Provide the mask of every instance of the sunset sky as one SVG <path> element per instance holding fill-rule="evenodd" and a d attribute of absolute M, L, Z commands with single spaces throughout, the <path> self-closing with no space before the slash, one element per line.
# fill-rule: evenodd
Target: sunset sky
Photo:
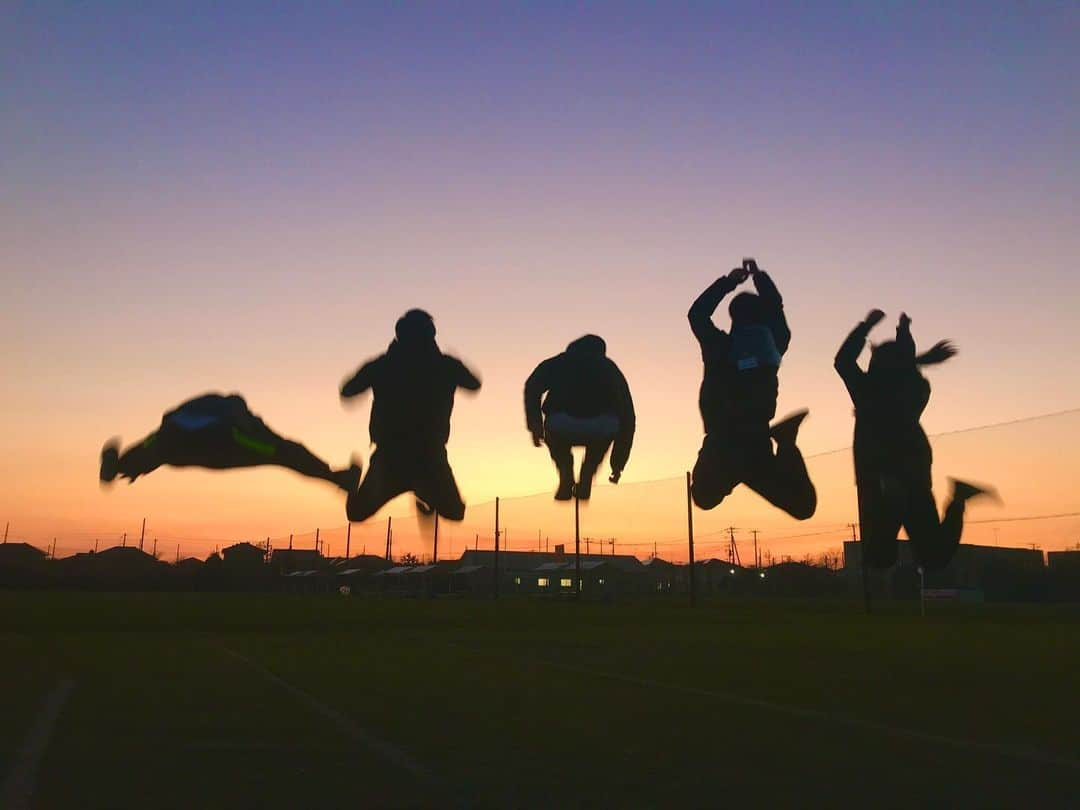
<path fill-rule="evenodd" d="M 685 532 L 684 474 L 700 445 L 700 357 L 684 316 L 694 296 L 746 256 L 755 256 L 781 287 L 794 337 L 782 371 L 780 412 L 810 407 L 800 443 L 809 455 L 849 446 L 852 406 L 830 364 L 846 332 L 874 306 L 890 315 L 873 337 L 885 340 L 902 310 L 910 313 L 917 342 L 955 339 L 961 355 L 929 373 L 935 390 L 923 424 L 936 433 L 1080 408 L 1080 158 L 1080 8 L 1075 4 L 856 4 L 489 4 L 38 3 L 11 5 L 0 20 L 0 268 L 1 274 L 0 523 L 10 522 L 13 537 L 72 551 L 138 531 L 142 517 L 168 553 L 204 554 L 218 544 L 326 529 L 337 547 L 345 529 L 343 498 L 331 488 L 278 469 L 216 473 L 163 469 L 130 487 L 98 488 L 98 452 L 108 437 L 141 438 L 178 402 L 207 390 L 239 391 L 270 425 L 340 466 L 355 452 L 368 459 L 368 400 L 343 408 L 336 392 L 342 378 L 389 343 L 397 316 L 416 305 L 434 314 L 442 347 L 474 367 L 485 383 L 477 397 L 459 395 L 449 453 L 471 513 L 446 536 L 453 552 L 490 527 L 490 499 L 545 493 L 507 505 L 510 542 L 564 541 L 573 519 L 549 503 L 556 477 L 545 451 L 533 448 L 525 430 L 520 388 L 534 365 L 586 331 L 602 335 L 630 382 L 638 410 L 638 437 L 622 485 L 596 489 L 589 528 L 643 554 Z M 1080 512 L 1080 415 L 944 437 L 936 447 L 935 480 L 954 473 L 997 484 L 1006 504 L 971 506 L 973 520 Z M 854 516 L 849 453 L 833 453 L 811 463 L 823 499 L 818 517 L 802 525 L 744 493 L 699 520 L 713 543 L 721 527 L 757 528 L 786 554 L 837 546 Z M 1059 547 L 1080 541 L 1080 518 L 972 524 L 968 540 Z M 353 543 L 381 553 L 386 514 L 402 515 L 400 550 L 422 550 L 404 498 L 355 531 Z"/>

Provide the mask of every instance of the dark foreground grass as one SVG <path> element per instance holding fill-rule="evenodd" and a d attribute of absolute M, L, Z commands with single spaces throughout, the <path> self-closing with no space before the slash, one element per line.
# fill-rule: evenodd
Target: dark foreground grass
<path fill-rule="evenodd" d="M 0 778 L 51 688 L 65 676 L 76 683 L 41 765 L 34 802 L 41 807 L 708 806 L 1076 806 L 1080 775 L 1080 702 L 1076 688 L 1080 643 L 1076 609 L 936 605 L 924 620 L 908 605 L 887 606 L 873 617 L 846 603 L 710 603 L 695 611 L 671 604 L 599 605 L 504 600 L 500 602 L 372 600 L 331 596 L 28 594 L 0 594 Z"/>

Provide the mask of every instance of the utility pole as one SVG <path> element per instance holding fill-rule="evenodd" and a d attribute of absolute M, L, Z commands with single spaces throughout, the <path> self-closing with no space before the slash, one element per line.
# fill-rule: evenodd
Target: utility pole
<path fill-rule="evenodd" d="M 179 563 L 180 559 L 180 546 L 181 545 L 177 544 L 176 553 L 176 563 Z"/>
<path fill-rule="evenodd" d="M 693 514 L 692 487 L 691 473 L 687 470 L 686 475 L 687 502 L 688 534 L 689 572 L 690 602 L 691 607 L 696 607 L 696 589 L 694 547 Z"/>
<path fill-rule="evenodd" d="M 8 541 L 8 536 L 10 523 L 8 521 L 5 525 L 5 528 L 3 542 L 5 545 Z"/>
<path fill-rule="evenodd" d="M 321 529 L 317 528 L 315 538 L 315 549 L 318 554 L 320 547 L 320 530 Z"/>
<path fill-rule="evenodd" d="M 499 595 L 499 552 L 500 544 L 499 540 L 500 528 L 500 498 L 497 496 L 495 500 L 495 525 L 494 548 L 494 560 L 493 564 L 494 578 L 494 598 L 498 599 Z"/>
<path fill-rule="evenodd" d="M 346 559 L 350 559 L 351 541 L 351 521 L 347 523 L 346 553 L 345 555 Z"/>
<path fill-rule="evenodd" d="M 581 590 L 581 570 L 580 547 L 580 527 L 579 500 L 575 493 L 574 502 L 575 542 L 575 598 L 580 598 Z M 586 541 L 588 544 L 588 537 Z"/>
<path fill-rule="evenodd" d="M 729 564 L 742 566 L 734 534 L 735 528 L 729 526 L 727 530 L 729 534 L 729 550 L 728 554 L 729 558 Z"/>
<path fill-rule="evenodd" d="M 872 610 L 870 585 L 868 575 L 868 562 L 863 545 L 857 538 L 856 533 L 857 523 L 854 522 L 847 524 L 851 531 L 851 537 L 852 543 L 858 543 L 860 562 L 860 566 L 864 600 L 864 610 L 869 614 Z"/>
<path fill-rule="evenodd" d="M 615 555 L 615 548 L 616 538 L 610 538 L 609 543 L 611 547 L 611 556 L 614 557 Z"/>
<path fill-rule="evenodd" d="M 439 527 L 439 514 L 437 508 L 434 513 L 434 528 L 433 545 L 432 564 L 437 563 L 438 559 L 438 549 Z"/>
<path fill-rule="evenodd" d="M 126 532 L 124 532 L 122 538 L 122 547 L 126 547 Z"/>
<path fill-rule="evenodd" d="M 157 557 L 157 538 L 154 538 L 153 543 L 153 557 L 156 561 Z"/>
<path fill-rule="evenodd" d="M 97 553 L 98 549 L 99 541 L 96 537 L 94 545 L 94 552 Z"/>
<path fill-rule="evenodd" d="M 392 561 L 392 550 L 391 546 L 392 526 L 392 517 L 388 517 L 386 540 L 385 557 L 387 561 Z"/>
<path fill-rule="evenodd" d="M 139 549 L 141 552 L 144 548 L 144 540 L 145 534 L 146 518 L 144 517 L 142 521 L 142 526 L 140 534 Z"/>
<path fill-rule="evenodd" d="M 752 530 L 753 539 L 754 547 L 754 562 L 755 568 L 761 569 L 760 560 L 758 549 L 758 538 L 759 530 Z"/>

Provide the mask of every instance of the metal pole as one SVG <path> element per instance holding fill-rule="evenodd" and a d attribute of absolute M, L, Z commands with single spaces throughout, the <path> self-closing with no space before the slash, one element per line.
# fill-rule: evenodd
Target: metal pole
<path fill-rule="evenodd" d="M 434 514 L 434 526 L 433 549 L 432 562 L 437 564 L 438 558 L 438 547 L 439 525 L 439 514 L 437 509 Z"/>
<path fill-rule="evenodd" d="M 499 595 L 499 564 L 500 530 L 499 526 L 500 514 L 500 498 L 496 496 L 495 503 L 495 527 L 494 550 L 494 597 L 497 599 Z"/>
<path fill-rule="evenodd" d="M 293 534 L 290 534 L 289 539 L 289 547 L 288 545 L 289 550 L 293 550 Z"/>
<path fill-rule="evenodd" d="M 351 541 L 351 521 L 347 525 L 346 553 L 345 557 L 348 559 L 350 558 Z"/>
<path fill-rule="evenodd" d="M 696 607 L 696 587 L 694 545 L 693 518 L 693 506 L 691 484 L 691 474 L 688 470 L 686 474 L 687 502 L 688 531 L 689 575 L 690 597 L 690 603 L 691 607 Z"/>
<path fill-rule="evenodd" d="M 320 543 L 320 530 L 321 529 L 317 528 L 315 538 L 315 550 L 319 553 Z"/>
<path fill-rule="evenodd" d="M 575 533 L 575 594 L 576 598 L 580 598 L 581 590 L 581 568 L 580 545 L 580 524 L 579 507 L 580 501 L 575 494 L 574 503 Z"/>
<path fill-rule="evenodd" d="M 3 542 L 5 545 L 8 541 L 8 536 L 10 523 L 8 521 L 5 525 L 5 528 Z"/>
<path fill-rule="evenodd" d="M 864 602 L 864 609 L 867 614 L 872 612 L 871 592 L 868 577 L 868 564 L 862 541 L 856 537 L 856 523 L 851 523 L 849 526 L 852 532 L 852 539 L 853 543 L 858 543 L 858 547 L 860 559 L 860 564 Z"/>
<path fill-rule="evenodd" d="M 153 543 L 153 556 L 156 561 L 157 558 L 157 538 L 154 538 Z"/>
<path fill-rule="evenodd" d="M 142 551 L 144 547 L 144 540 L 145 532 L 146 518 L 144 517 L 142 521 L 142 527 L 140 535 L 139 550 Z"/>

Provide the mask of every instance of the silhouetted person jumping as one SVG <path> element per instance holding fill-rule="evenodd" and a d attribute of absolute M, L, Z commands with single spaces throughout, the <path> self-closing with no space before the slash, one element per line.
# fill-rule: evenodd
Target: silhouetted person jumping
<path fill-rule="evenodd" d="M 693 471 L 692 497 L 700 509 L 714 509 L 741 482 L 798 520 L 808 519 L 816 511 L 817 495 L 796 442 L 798 430 L 807 412 L 799 412 L 769 428 L 775 414 L 778 391 L 778 371 L 791 336 L 784 314 L 781 296 L 769 276 L 751 258 L 716 281 L 691 305 L 688 316 L 691 328 L 700 345 L 705 371 L 698 400 L 706 434 Z M 739 293 L 728 306 L 732 322 L 730 334 L 716 327 L 711 318 L 722 300 L 747 278 L 752 278 L 758 294 Z"/>
<path fill-rule="evenodd" d="M 862 370 L 857 363 L 871 329 L 886 317 L 880 310 L 874 310 L 855 327 L 839 349 L 834 364 L 848 390 L 855 407 L 854 456 L 860 525 L 866 564 L 873 568 L 890 568 L 897 560 L 898 531 L 902 525 L 908 535 L 916 564 L 928 570 L 946 566 L 960 544 L 966 500 L 989 491 L 972 484 L 953 479 L 953 498 L 946 508 L 944 519 L 939 520 L 931 479 L 932 450 L 919 420 L 930 398 L 930 383 L 919 371 L 921 366 L 943 363 L 957 353 L 950 341 L 942 341 L 918 356 L 906 313 L 900 316 L 895 340 L 874 346 L 867 372 Z"/>
<path fill-rule="evenodd" d="M 385 353 L 365 363 L 356 374 L 344 382 L 340 392 L 343 399 L 351 398 L 371 389 L 374 395 L 369 431 L 376 448 L 370 460 L 368 472 L 358 490 L 349 496 L 346 508 L 349 521 L 361 521 L 371 516 L 393 498 L 405 492 L 413 491 L 423 512 L 436 511 L 441 517 L 458 521 L 463 520 L 465 508 L 448 461 L 446 447 L 450 432 L 450 420 L 456 389 L 461 388 L 476 392 L 481 386 L 480 380 L 458 359 L 443 354 L 437 345 L 435 324 L 428 313 L 414 308 L 398 319 L 395 328 L 396 338 Z"/>
<path fill-rule="evenodd" d="M 537 447 L 545 441 L 559 474 L 558 488 L 554 496 L 556 500 L 568 500 L 575 495 L 581 500 L 589 500 L 593 480 L 608 450 L 612 448 L 610 481 L 617 484 L 629 458 L 635 430 L 635 411 L 626 379 L 616 364 L 606 356 L 606 343 L 597 335 L 585 335 L 569 344 L 565 352 L 545 360 L 536 367 L 525 384 L 524 400 L 527 426 Z M 581 445 L 585 451 L 578 482 L 574 482 L 572 449 Z"/>
<path fill-rule="evenodd" d="M 121 454 L 119 440 L 113 440 L 106 444 L 101 455 L 100 480 L 110 484 L 118 475 L 133 481 L 163 465 L 225 469 L 271 465 L 289 468 L 303 475 L 328 481 L 347 491 L 356 490 L 362 470 L 356 465 L 336 471 L 302 445 L 277 434 L 249 409 L 243 398 L 237 394 L 208 393 L 190 400 L 164 415 L 159 428 Z"/>

